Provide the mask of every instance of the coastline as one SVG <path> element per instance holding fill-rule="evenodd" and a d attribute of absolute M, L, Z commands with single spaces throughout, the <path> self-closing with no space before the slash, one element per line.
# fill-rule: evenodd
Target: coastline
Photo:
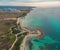
<path fill-rule="evenodd" d="M 27 32 L 28 32 L 28 33 L 23 40 L 23 41 L 20 46 L 20 50 L 26 50 L 26 43 L 29 38 L 33 36 L 36 37 L 41 36 L 41 34 L 40 30 L 36 30 L 32 31 L 27 28 L 22 26 L 21 23 L 22 25 L 22 19 L 20 17 L 19 21 L 21 29 Z"/>
<path fill-rule="evenodd" d="M 31 32 L 26 35 L 20 47 L 20 50 L 26 50 L 26 43 L 29 38 L 33 36 L 36 37 L 37 37 L 42 34 L 41 33 L 38 29 L 37 31 L 37 34 L 32 34 L 36 32 Z"/>
<path fill-rule="evenodd" d="M 16 38 L 14 42 L 10 48 L 9 50 L 12 50 L 15 44 L 18 40 L 18 37 L 17 36 L 23 33 L 24 32 L 28 32 L 28 33 L 23 40 L 20 46 L 19 45 L 20 49 L 21 50 L 26 50 L 27 46 L 26 48 L 26 43 L 30 37 L 35 36 L 33 37 L 37 37 L 42 36 L 42 34 L 40 30 L 39 29 L 35 30 L 31 30 L 25 27 L 24 27 L 21 25 L 22 23 L 23 18 L 18 18 L 17 20 L 17 24 L 19 24 L 20 29 L 21 27 L 22 32 L 21 33 L 17 33 L 16 36 L 15 34 Z"/>

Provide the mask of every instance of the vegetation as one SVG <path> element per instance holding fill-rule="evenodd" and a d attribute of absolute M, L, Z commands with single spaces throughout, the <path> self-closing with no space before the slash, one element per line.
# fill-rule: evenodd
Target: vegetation
<path fill-rule="evenodd" d="M 7 41 L 8 40 L 10 42 L 14 42 L 16 37 L 12 34 L 8 35 Z"/>
<path fill-rule="evenodd" d="M 28 13 L 24 12 L 18 17 L 22 17 L 26 16 L 26 14 Z"/>
<path fill-rule="evenodd" d="M 16 35 L 12 34 L 11 35 L 10 28 L 15 25 L 16 21 L 12 20 L 13 21 L 6 20 L 2 20 L 4 21 L 0 21 L 0 44 L 1 42 L 0 46 L 0 50 L 5 50 L 3 49 L 8 50 L 11 46 L 12 44 L 15 40 L 15 36 Z"/>
<path fill-rule="evenodd" d="M 27 34 L 27 32 L 25 32 L 19 35 L 18 36 L 18 40 L 15 45 L 13 49 L 11 50 L 20 50 L 20 46 L 24 38 Z"/>
<path fill-rule="evenodd" d="M 18 25 L 16 23 L 15 26 L 11 28 L 12 33 L 15 34 L 20 33 L 21 32 L 19 28 L 18 30 Z"/>
<path fill-rule="evenodd" d="M 12 33 L 14 34 L 21 33 L 19 32 L 21 31 L 16 28 L 12 28 Z"/>

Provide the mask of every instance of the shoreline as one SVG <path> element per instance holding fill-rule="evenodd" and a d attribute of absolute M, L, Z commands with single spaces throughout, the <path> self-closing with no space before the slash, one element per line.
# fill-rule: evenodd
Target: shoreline
<path fill-rule="evenodd" d="M 39 29 L 35 30 L 31 30 L 25 27 L 24 27 L 21 25 L 22 23 L 23 18 L 18 18 L 17 21 L 17 25 L 18 23 L 20 28 L 21 28 L 23 34 L 23 32 L 28 32 L 28 33 L 23 40 L 20 46 L 19 45 L 20 49 L 21 50 L 26 50 L 26 43 L 29 38 L 33 36 L 35 37 L 42 36 L 42 34 L 40 30 Z M 22 33 L 17 33 L 15 36 L 16 36 L 16 38 L 14 42 L 10 48 L 8 49 L 11 50 L 12 50 L 15 44 L 18 40 L 18 37 L 17 36 Z"/>
<path fill-rule="evenodd" d="M 27 28 L 22 26 L 22 24 L 21 26 L 22 20 L 21 17 L 19 21 L 21 29 L 28 32 L 28 33 L 23 40 L 20 46 L 20 50 L 26 50 L 26 41 L 32 36 L 36 37 L 41 36 L 41 31 L 40 30 L 36 30 L 32 31 Z"/>
<path fill-rule="evenodd" d="M 21 45 L 20 46 L 20 50 L 26 50 L 26 43 L 29 38 L 33 36 L 36 37 L 37 37 L 42 34 L 41 33 L 38 29 L 36 34 L 31 34 L 36 32 L 34 32 L 28 33 L 25 37 Z"/>

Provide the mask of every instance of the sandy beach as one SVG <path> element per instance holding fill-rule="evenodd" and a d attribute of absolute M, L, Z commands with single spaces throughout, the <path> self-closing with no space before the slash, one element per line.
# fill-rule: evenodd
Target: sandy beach
<path fill-rule="evenodd" d="M 27 29 L 25 30 L 29 32 L 28 33 L 23 40 L 23 41 L 20 46 L 20 50 L 26 50 L 26 43 L 30 37 L 35 36 L 33 37 L 37 37 L 41 35 L 41 32 L 39 30 L 35 31 L 31 31 Z M 24 29 L 25 29 L 25 28 L 24 27 Z M 36 32 L 37 32 L 37 33 L 36 34 Z"/>
<path fill-rule="evenodd" d="M 40 36 L 41 34 L 40 30 L 36 30 L 32 31 L 27 28 L 22 26 L 21 23 L 22 25 L 22 20 L 24 19 L 18 18 L 17 21 L 17 25 L 19 23 L 22 30 L 27 31 L 25 32 L 29 32 L 28 33 L 23 40 L 20 46 L 20 50 L 26 50 L 26 43 L 29 38 L 33 36 L 36 37 Z"/>

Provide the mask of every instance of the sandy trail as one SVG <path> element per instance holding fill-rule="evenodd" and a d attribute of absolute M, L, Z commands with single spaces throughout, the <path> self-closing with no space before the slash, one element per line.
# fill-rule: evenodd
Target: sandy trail
<path fill-rule="evenodd" d="M 18 37 L 17 36 L 27 31 L 22 31 L 21 33 L 17 33 L 15 36 L 16 38 L 14 42 L 10 48 L 8 49 L 11 50 L 12 50 L 15 44 L 18 40 Z"/>

